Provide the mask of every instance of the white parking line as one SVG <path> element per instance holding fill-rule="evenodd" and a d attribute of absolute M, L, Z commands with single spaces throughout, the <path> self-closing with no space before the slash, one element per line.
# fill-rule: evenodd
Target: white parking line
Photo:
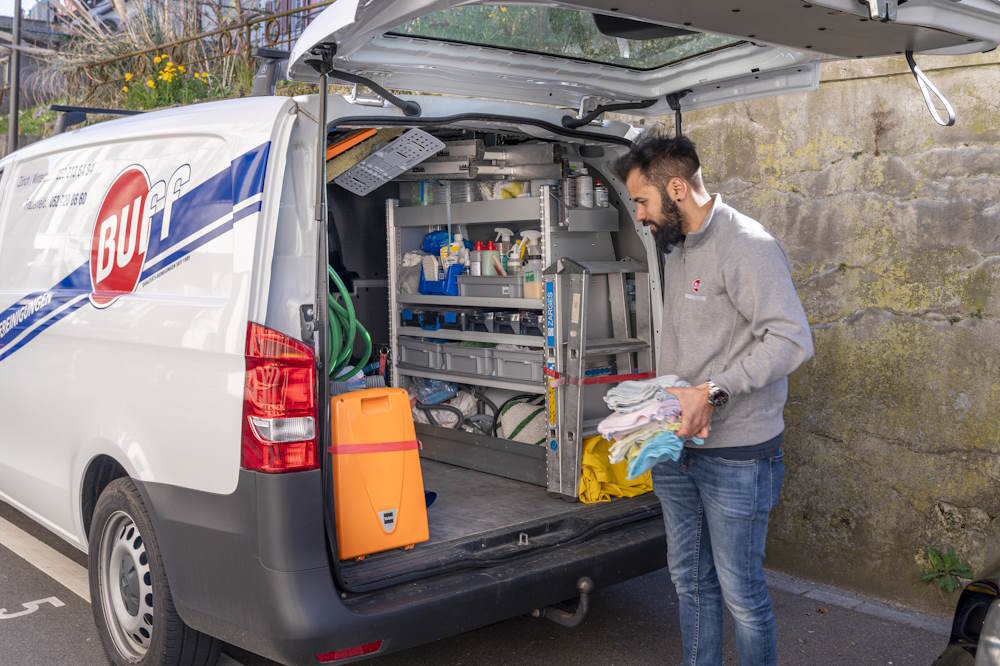
<path fill-rule="evenodd" d="M 43 572 L 90 604 L 89 583 L 86 569 L 58 552 L 0 516 L 0 544 L 9 549 L 30 564 Z"/>

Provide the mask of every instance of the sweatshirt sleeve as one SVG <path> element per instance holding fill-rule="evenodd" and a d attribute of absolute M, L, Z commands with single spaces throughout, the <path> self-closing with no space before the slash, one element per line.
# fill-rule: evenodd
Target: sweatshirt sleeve
<path fill-rule="evenodd" d="M 721 264 L 725 288 L 736 309 L 750 323 L 753 339 L 748 352 L 711 380 L 733 395 L 745 394 L 766 386 L 790 374 L 813 355 L 813 342 L 807 319 L 792 282 L 789 260 L 779 242 L 767 233 L 742 235 Z"/>

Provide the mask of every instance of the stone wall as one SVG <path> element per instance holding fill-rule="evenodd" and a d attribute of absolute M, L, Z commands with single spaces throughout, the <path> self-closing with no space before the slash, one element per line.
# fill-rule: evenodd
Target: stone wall
<path fill-rule="evenodd" d="M 774 512 L 768 547 L 768 565 L 817 580 L 848 586 L 927 608 L 950 609 L 955 602 L 919 580 L 927 546 L 952 546 L 977 572 L 1000 559 L 1000 173 L 1000 53 L 963 57 L 918 57 L 930 77 L 957 109 L 957 125 L 946 129 L 934 124 L 902 57 L 825 66 L 820 90 L 688 113 L 684 128 L 698 144 L 708 185 L 733 206 L 758 219 L 781 240 L 792 259 L 795 283 L 812 323 L 816 357 L 791 377 L 785 449 L 788 474 L 779 508 Z"/>

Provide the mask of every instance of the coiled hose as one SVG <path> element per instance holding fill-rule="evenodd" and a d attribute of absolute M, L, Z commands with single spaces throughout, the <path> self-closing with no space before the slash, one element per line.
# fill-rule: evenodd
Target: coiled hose
<path fill-rule="evenodd" d="M 336 381 L 342 381 L 356 374 L 358 370 L 366 365 L 371 355 L 372 347 L 370 335 L 357 318 L 351 298 L 343 282 L 331 266 L 328 266 L 328 273 L 338 293 L 328 293 L 329 312 L 329 333 L 328 337 L 330 366 L 329 374 Z M 361 358 L 356 364 L 349 364 L 358 332 L 361 334 L 365 347 Z M 342 296 L 343 304 L 337 299 Z"/>

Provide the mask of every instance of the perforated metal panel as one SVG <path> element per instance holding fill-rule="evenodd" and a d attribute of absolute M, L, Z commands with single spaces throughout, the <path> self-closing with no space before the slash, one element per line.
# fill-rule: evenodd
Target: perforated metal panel
<path fill-rule="evenodd" d="M 431 157 L 445 148 L 445 144 L 425 131 L 418 129 L 411 129 L 381 149 L 375 152 L 336 178 L 334 182 L 350 192 L 360 196 L 366 195 L 423 161 Z"/>

